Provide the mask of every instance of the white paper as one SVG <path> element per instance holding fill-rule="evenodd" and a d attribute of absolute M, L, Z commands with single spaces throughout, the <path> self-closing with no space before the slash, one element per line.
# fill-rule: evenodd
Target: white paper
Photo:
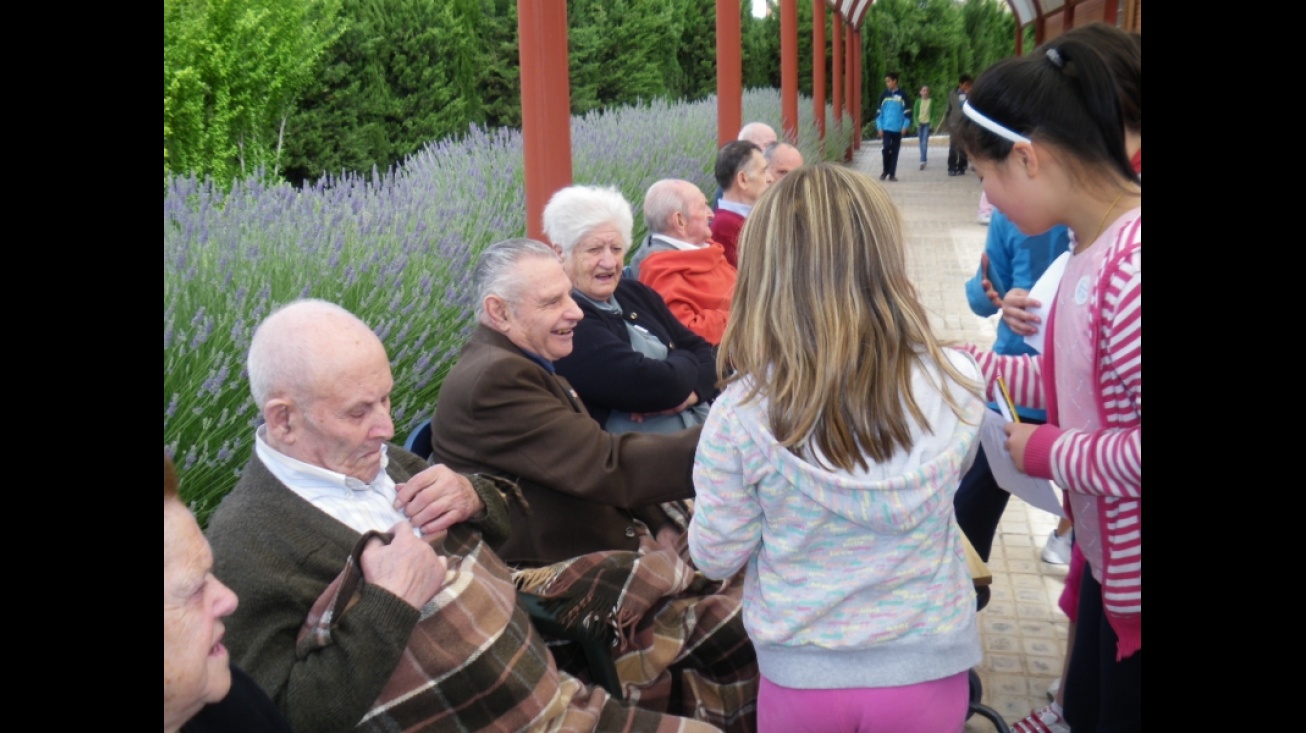
<path fill-rule="evenodd" d="M 980 438 L 991 470 L 997 485 L 1031 505 L 1060 517 L 1064 516 L 1061 501 L 1051 481 L 1030 476 L 1018 470 L 1005 444 L 1006 438 L 1003 428 L 1006 422 L 1000 414 L 986 409 L 984 419 L 980 429 Z"/>
<path fill-rule="evenodd" d="M 1028 297 L 1041 303 L 1039 307 L 1029 308 L 1027 311 L 1044 319 L 1056 295 L 1060 281 L 1070 257 L 1069 251 L 1063 253 L 1050 264 L 1031 289 Z M 1046 322 L 1039 324 L 1035 333 L 1024 338 L 1024 342 L 1039 353 L 1043 354 Z"/>

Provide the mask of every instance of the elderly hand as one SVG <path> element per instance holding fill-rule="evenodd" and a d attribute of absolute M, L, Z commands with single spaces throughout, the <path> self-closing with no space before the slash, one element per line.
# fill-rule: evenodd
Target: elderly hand
<path fill-rule="evenodd" d="M 1043 321 L 1040 317 L 1031 313 L 1027 309 L 1033 307 L 1039 307 L 1043 304 L 1037 300 L 1028 297 L 1028 291 L 1020 288 L 1011 288 L 1002 301 L 1003 320 L 1013 332 L 1023 336 L 1028 336 L 1038 332 L 1038 325 Z"/>
<path fill-rule="evenodd" d="M 453 471 L 443 464 L 437 464 L 428 468 L 412 477 L 409 481 L 396 485 L 397 493 L 395 508 L 403 511 L 415 527 L 419 528 L 424 536 L 430 536 L 446 530 L 451 526 L 476 516 L 485 511 L 485 506 L 467 478 Z"/>
<path fill-rule="evenodd" d="M 447 559 L 437 555 L 431 546 L 414 535 L 412 525 L 402 520 L 390 530 L 395 538 L 387 545 L 378 538 L 369 542 L 360 556 L 360 567 L 365 581 L 385 589 L 419 610 L 437 593 L 442 586 L 447 568 Z"/>
<path fill-rule="evenodd" d="M 678 555 L 683 544 L 684 532 L 673 522 L 669 522 L 660 527 L 655 536 L 655 540 L 657 544 L 670 550 Z"/>
<path fill-rule="evenodd" d="M 1039 426 L 1033 424 L 1012 422 L 1004 424 L 1004 432 L 1007 436 L 1006 446 L 1012 456 L 1013 461 L 1018 469 L 1025 473 L 1025 465 L 1024 460 L 1026 447 L 1033 433 Z"/>

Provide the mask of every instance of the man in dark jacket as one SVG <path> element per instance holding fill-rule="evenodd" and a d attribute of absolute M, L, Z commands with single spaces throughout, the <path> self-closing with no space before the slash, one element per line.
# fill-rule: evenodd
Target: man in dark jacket
<path fill-rule="evenodd" d="M 436 456 L 455 470 L 487 474 L 517 483 L 529 508 L 510 507 L 511 536 L 500 554 L 531 578 L 543 578 L 546 585 L 596 554 L 659 556 L 670 559 L 675 574 L 694 573 L 684 560 L 687 515 L 672 516 L 670 503 L 693 496 L 692 468 L 700 427 L 668 434 L 608 433 L 593 419 L 568 381 L 556 373 L 552 362 L 571 354 L 574 331 L 584 314 L 571 296 L 573 284 L 553 248 L 531 239 L 514 239 L 494 244 L 484 251 L 473 275 L 477 327 L 442 386 L 433 423 L 433 446 Z M 617 664 L 624 685 L 638 688 L 641 702 L 669 696 L 667 712 L 693 714 L 731 731 L 753 730 L 758 679 L 756 656 L 742 624 L 740 583 L 669 592 L 637 618 L 626 619 L 637 648 L 647 652 L 641 664 Z M 618 258 L 599 275 L 609 278 L 620 265 Z"/>
<path fill-rule="evenodd" d="M 968 96 L 971 86 L 972 78 L 966 74 L 962 74 L 959 79 L 958 87 L 950 92 L 948 96 L 948 104 L 945 114 L 945 123 L 950 137 L 948 159 L 948 176 L 964 175 L 968 167 L 968 159 L 957 134 L 963 117 L 962 107 Z"/>

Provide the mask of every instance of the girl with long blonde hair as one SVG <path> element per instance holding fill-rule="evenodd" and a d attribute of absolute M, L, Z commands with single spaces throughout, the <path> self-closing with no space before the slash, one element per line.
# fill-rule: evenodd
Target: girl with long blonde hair
<path fill-rule="evenodd" d="M 977 396 L 979 371 L 971 357 L 939 345 L 906 272 L 901 217 L 883 188 L 863 175 L 831 163 L 797 169 L 762 196 L 741 233 L 739 274 L 730 319 L 719 352 L 719 371 L 731 373 L 703 428 L 694 473 L 697 496 L 689 543 L 694 560 L 708 577 L 725 578 L 746 567 L 743 616 L 763 673 L 758 715 L 760 731 L 962 731 L 967 705 L 967 670 L 981 659 L 973 589 L 951 501 L 973 450 L 984 405 Z"/>

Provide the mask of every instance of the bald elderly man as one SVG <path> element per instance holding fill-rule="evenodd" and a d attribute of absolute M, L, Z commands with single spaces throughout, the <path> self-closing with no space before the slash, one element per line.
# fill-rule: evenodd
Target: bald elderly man
<path fill-rule="evenodd" d="M 691 182 L 677 179 L 664 179 L 653 184 L 646 193 L 643 206 L 648 236 L 630 263 L 639 280 L 659 293 L 672 313 L 681 323 L 713 345 L 719 344 L 727 323 L 737 274 L 735 267 L 726 261 L 724 248 L 710 239 L 712 212 L 702 191 Z"/>
<path fill-rule="evenodd" d="M 761 149 L 774 142 L 778 139 L 775 130 L 766 123 L 755 121 L 747 124 L 742 127 L 736 139 L 751 142 L 756 145 Z"/>
<path fill-rule="evenodd" d="M 329 733 L 364 727 L 379 730 L 518 730 L 537 722 L 590 731 L 709 731 L 708 725 L 632 708 L 558 670 L 551 653 L 518 603 L 511 572 L 486 543 L 502 541 L 507 529 L 504 483 L 489 478 L 463 476 L 388 444 L 394 433 L 389 404 L 393 382 L 387 353 L 376 335 L 354 315 L 330 302 L 297 301 L 269 315 L 253 335 L 247 366 L 253 395 L 264 422 L 256 431 L 254 454 L 239 481 L 211 518 L 207 532 L 215 557 L 214 571 L 242 600 L 226 623 L 226 644 L 232 656 L 272 697 L 296 730 Z"/>
<path fill-rule="evenodd" d="M 763 152 L 773 181 L 772 185 L 781 181 L 789 172 L 804 165 L 804 159 L 800 150 L 791 144 L 777 141 L 765 147 Z"/>

